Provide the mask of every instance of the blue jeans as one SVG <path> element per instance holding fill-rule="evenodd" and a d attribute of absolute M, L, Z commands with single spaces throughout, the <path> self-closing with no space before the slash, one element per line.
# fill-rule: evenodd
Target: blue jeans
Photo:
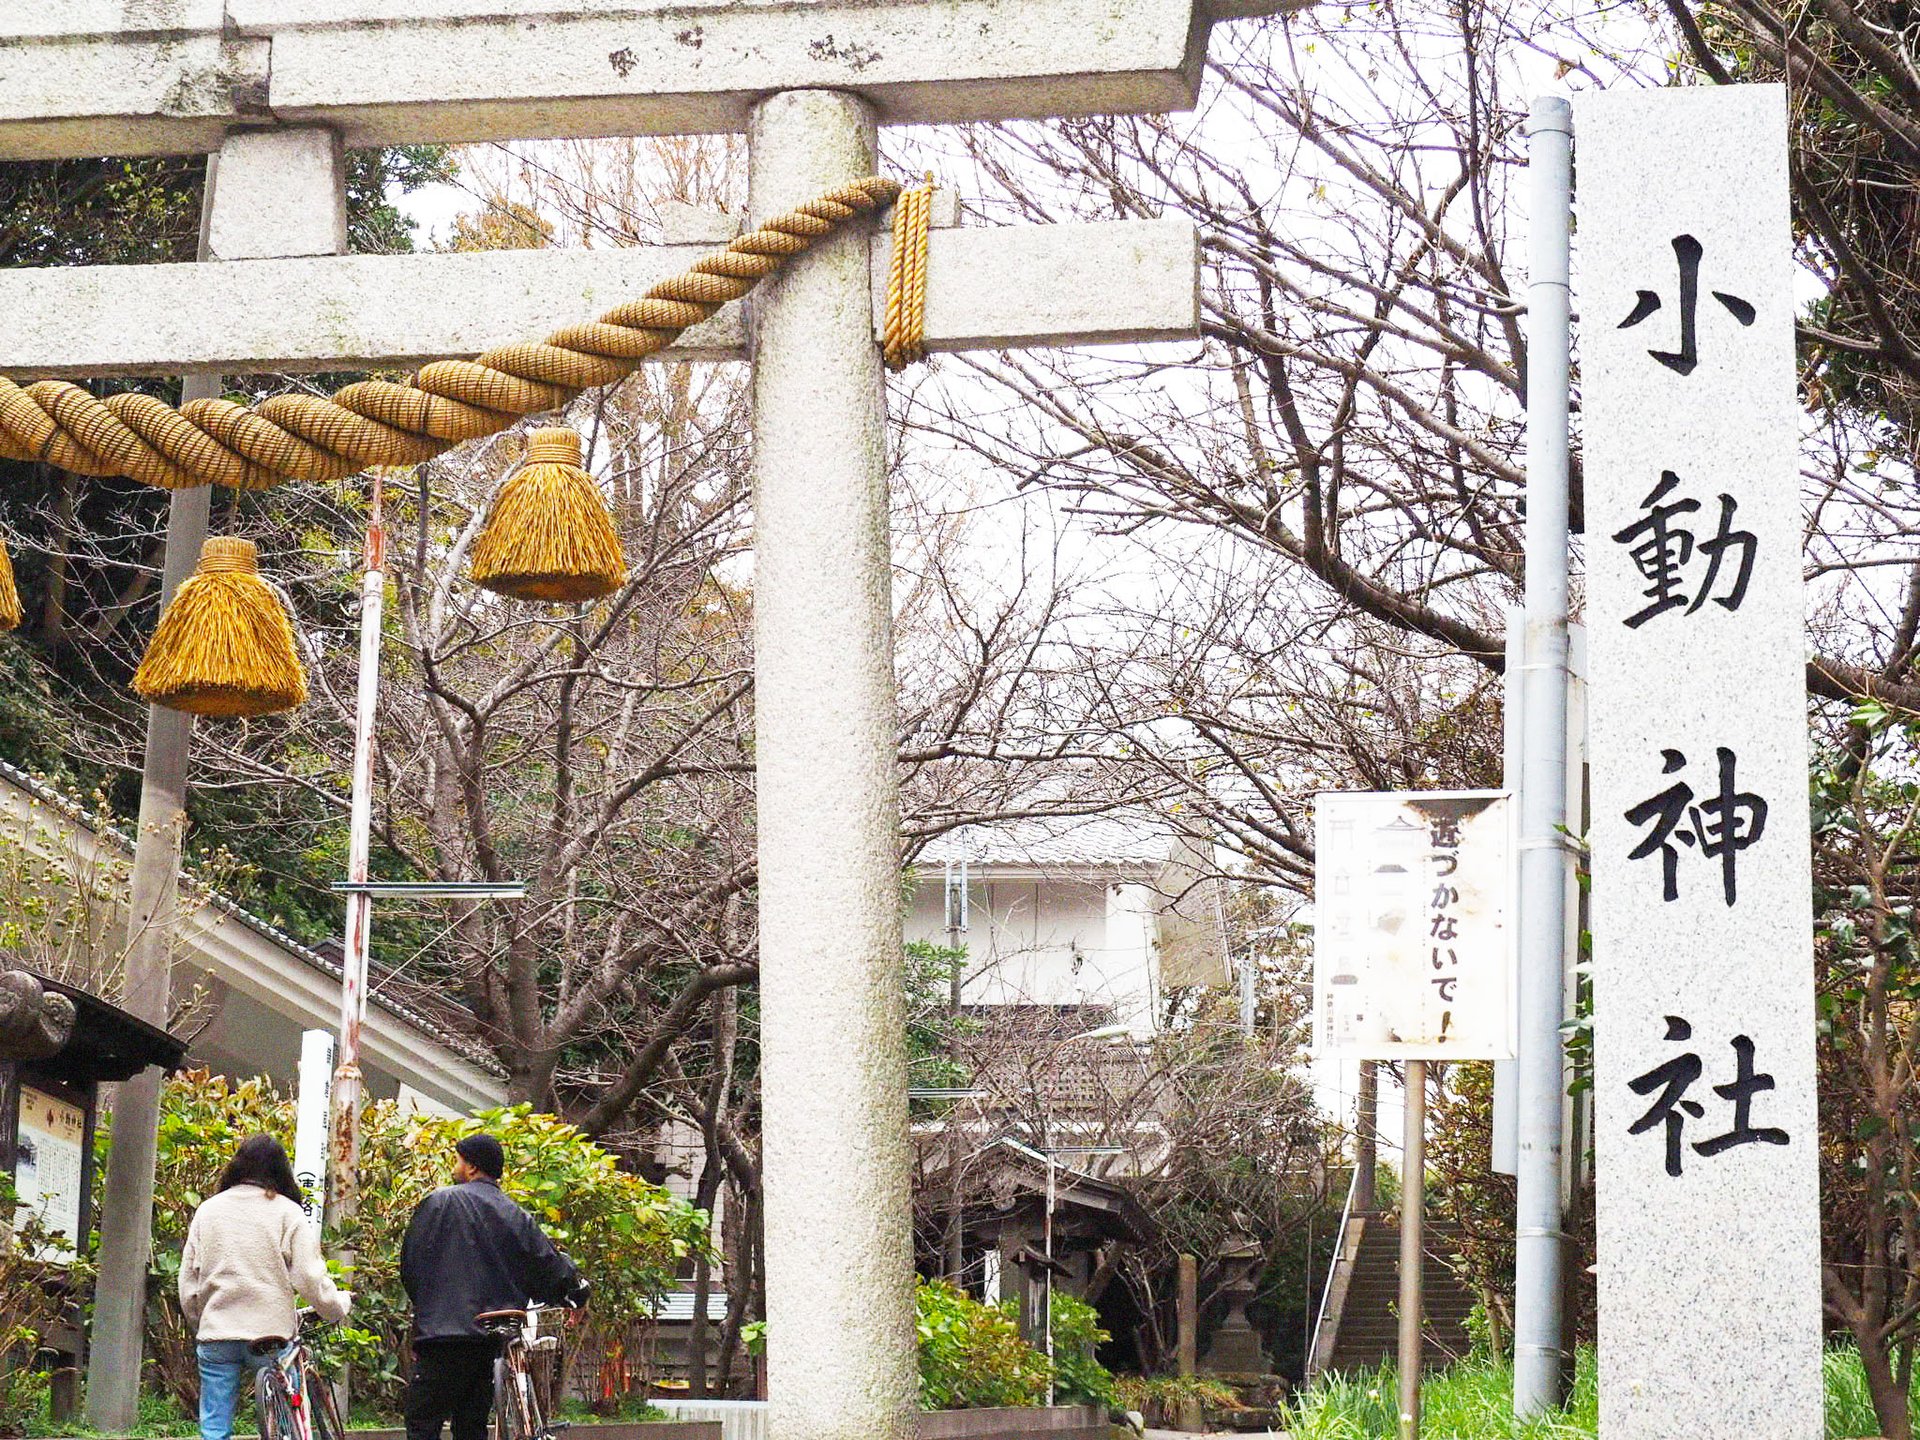
<path fill-rule="evenodd" d="M 272 1354 L 255 1355 L 247 1341 L 227 1340 L 198 1343 L 197 1350 L 201 1387 L 199 1425 L 201 1440 L 230 1440 L 237 1401 L 243 1381 L 248 1382 L 272 1360 Z"/>

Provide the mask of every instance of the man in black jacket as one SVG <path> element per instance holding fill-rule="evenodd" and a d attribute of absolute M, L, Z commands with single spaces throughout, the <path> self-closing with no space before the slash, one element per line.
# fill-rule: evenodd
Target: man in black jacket
<path fill-rule="evenodd" d="M 429 1194 L 414 1211 L 403 1245 L 400 1277 L 414 1307 L 413 1343 L 414 1367 L 404 1406 L 408 1440 L 438 1440 L 443 1424 L 451 1420 L 452 1440 L 485 1440 L 493 1393 L 493 1368 L 501 1346 L 475 1320 L 483 1312 L 522 1309 L 530 1302 L 582 1304 L 587 1290 L 573 1262 L 553 1245 L 531 1216 L 498 1188 L 505 1160 L 498 1140 L 479 1133 L 457 1143 L 452 1185 Z"/>

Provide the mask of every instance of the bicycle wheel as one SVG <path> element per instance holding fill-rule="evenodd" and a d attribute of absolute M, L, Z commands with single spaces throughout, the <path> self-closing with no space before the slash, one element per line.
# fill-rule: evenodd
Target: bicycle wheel
<path fill-rule="evenodd" d="M 255 1385 L 255 1399 L 260 1440 L 298 1440 L 291 1402 L 284 1376 L 276 1362 L 268 1365 L 257 1374 Z"/>
<path fill-rule="evenodd" d="M 494 1368 L 494 1404 L 491 1426 L 492 1440 L 538 1440 L 530 1409 L 525 1367 L 511 1353 L 496 1360 Z"/>
<path fill-rule="evenodd" d="M 345 1440 L 345 1431 L 339 1416 L 332 1383 L 310 1363 L 303 1366 L 303 1388 L 307 1403 L 307 1415 L 311 1433 L 310 1440 Z"/>

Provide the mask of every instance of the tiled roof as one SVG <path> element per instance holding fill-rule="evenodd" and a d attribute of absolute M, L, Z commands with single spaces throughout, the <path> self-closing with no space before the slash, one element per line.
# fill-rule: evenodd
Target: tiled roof
<path fill-rule="evenodd" d="M 1164 822 L 1145 812 L 1129 809 L 1090 816 L 1040 817 L 959 827 L 928 842 L 917 859 L 921 868 L 964 860 L 973 865 L 1077 868 L 1152 869 L 1166 864 L 1175 852 L 1176 836 Z"/>
<path fill-rule="evenodd" d="M 94 835 L 111 840 L 130 856 L 135 846 L 131 837 L 117 826 L 101 827 L 96 817 L 71 798 L 10 763 L 0 759 L 0 779 L 27 793 Z M 198 898 L 265 938 L 292 957 L 335 980 L 343 979 L 343 968 L 221 893 L 196 885 Z M 506 1070 L 469 1036 L 460 1035 L 414 1009 L 374 990 L 369 995 L 369 1001 L 426 1037 L 497 1076 L 504 1076 Z"/>

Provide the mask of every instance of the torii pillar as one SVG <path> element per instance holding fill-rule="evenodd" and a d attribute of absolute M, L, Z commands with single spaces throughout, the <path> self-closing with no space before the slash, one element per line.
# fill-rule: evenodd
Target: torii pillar
<path fill-rule="evenodd" d="M 873 326 L 867 237 L 848 229 L 793 265 L 750 300 L 754 439 L 756 724 L 762 1019 L 761 1053 L 767 1309 L 774 1435 L 829 1440 L 911 1440 L 917 1393 L 914 1335 L 910 1173 L 896 777 L 897 754 L 884 382 Z M 754 107 L 749 134 L 750 212 L 755 223 L 879 167 L 873 107 L 850 93 L 813 89 L 776 94 Z"/>

